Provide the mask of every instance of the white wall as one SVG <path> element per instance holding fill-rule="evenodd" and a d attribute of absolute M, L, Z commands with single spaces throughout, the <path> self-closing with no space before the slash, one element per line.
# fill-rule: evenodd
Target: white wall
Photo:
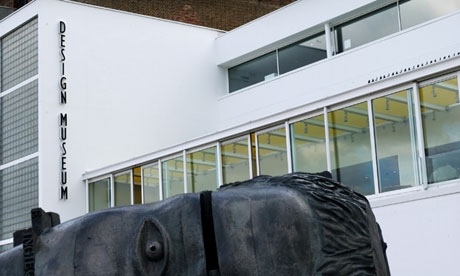
<path fill-rule="evenodd" d="M 460 228 L 459 212 L 460 208 L 460 193 L 445 195 L 380 207 L 373 207 L 374 214 L 382 229 L 384 239 L 388 246 L 387 253 L 391 272 L 393 276 L 416 275 L 421 276 L 444 275 L 458 275 L 458 262 L 460 255 L 460 240 L 459 236 Z"/>
<path fill-rule="evenodd" d="M 41 0 L 39 4 L 40 94 L 40 206 L 48 210 L 58 210 L 64 220 L 82 214 L 86 211 L 85 186 L 81 180 L 83 173 L 171 146 L 216 131 L 216 116 L 208 116 L 217 112 L 215 98 L 223 92 L 225 83 L 224 72 L 215 66 L 212 48 L 218 31 L 175 23 L 63 1 Z M 68 116 L 67 161 L 69 200 L 58 200 L 60 158 L 59 119 L 60 112 L 66 112 Z M 59 23 L 60 19 L 66 23 L 65 44 L 65 74 L 67 78 L 68 104 L 59 105 L 59 81 L 61 76 Z"/>

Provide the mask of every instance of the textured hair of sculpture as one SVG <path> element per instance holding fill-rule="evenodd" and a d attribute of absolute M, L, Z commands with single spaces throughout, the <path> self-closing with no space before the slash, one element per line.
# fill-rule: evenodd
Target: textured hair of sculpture
<path fill-rule="evenodd" d="M 214 192 L 206 191 L 199 193 L 182 194 L 156 203 L 113 208 L 94 212 L 61 224 L 57 214 L 45 212 L 39 208 L 32 210 L 32 228 L 15 233 L 15 248 L 0 254 L 0 275 L 218 275 L 329 275 L 333 276 L 368 275 L 390 275 L 382 234 L 366 198 L 347 187 L 331 179 L 328 172 L 316 174 L 294 173 L 276 177 L 260 176 L 251 180 L 224 185 Z"/>
<path fill-rule="evenodd" d="M 291 174 L 277 177 L 265 176 L 259 176 L 250 181 L 238 182 L 222 186 L 220 190 L 232 189 L 237 186 L 280 186 L 289 187 L 300 192 L 307 198 L 320 229 L 321 252 L 314 270 L 318 275 L 379 275 L 376 270 L 385 271 L 386 267 L 376 267 L 374 259 L 375 246 L 379 246 L 381 251 L 385 249 L 380 246 L 385 246 L 382 239 L 382 244 L 372 244 L 371 238 L 376 231 L 381 237 L 380 228 L 376 223 L 368 202 L 364 196 L 355 192 L 350 188 L 319 174 Z"/>

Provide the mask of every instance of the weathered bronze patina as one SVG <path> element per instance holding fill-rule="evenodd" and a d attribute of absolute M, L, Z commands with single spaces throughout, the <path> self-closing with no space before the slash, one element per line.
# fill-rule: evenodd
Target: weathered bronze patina
<path fill-rule="evenodd" d="M 188 275 L 358 275 L 390 275 L 381 232 L 366 198 L 329 178 L 316 174 L 295 173 L 279 177 L 261 176 L 249 181 L 225 185 L 216 192 L 207 192 L 180 195 L 157 203 L 116 208 L 95 212 L 61 224 L 54 213 L 46 213 L 39 209 L 33 209 L 33 228 L 16 233 L 16 247 L 0 255 L 0 275 Z"/>

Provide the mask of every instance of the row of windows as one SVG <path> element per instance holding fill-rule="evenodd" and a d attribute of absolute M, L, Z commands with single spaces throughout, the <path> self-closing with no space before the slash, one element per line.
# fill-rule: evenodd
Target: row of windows
<path fill-rule="evenodd" d="M 408 28 L 460 9 L 460 1 L 456 0 L 411 0 L 409 1 L 397 1 L 359 17 L 335 26 L 331 30 L 331 42 L 328 46 L 325 32 L 321 32 L 283 48 L 281 48 L 262 56 L 231 68 L 228 70 L 229 86 L 229 91 L 233 92 L 318 61 L 327 58 L 327 49 L 331 49 L 331 53 L 340 53 Z"/>
<path fill-rule="evenodd" d="M 281 175 L 292 171 L 313 172 L 330 171 L 334 179 L 366 195 L 371 195 L 456 179 L 460 177 L 460 121 L 459 92 L 457 75 L 451 75 L 425 83 L 417 84 L 371 98 L 362 99 L 346 106 L 326 108 L 301 119 L 292 119 L 281 124 L 234 139 L 195 150 L 186 150 L 174 156 L 162 158 L 149 164 L 89 182 L 89 211 L 115 206 L 152 202 L 186 192 L 198 192 L 204 190 L 215 190 L 219 185 L 248 179 L 258 175 Z"/>

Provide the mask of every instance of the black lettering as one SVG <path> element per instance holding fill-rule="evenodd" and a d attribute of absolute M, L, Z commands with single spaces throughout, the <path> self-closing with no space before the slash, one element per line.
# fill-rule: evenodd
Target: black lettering
<path fill-rule="evenodd" d="M 60 126 L 67 126 L 67 113 L 60 113 Z"/>
<path fill-rule="evenodd" d="M 66 153 L 66 142 L 63 142 L 62 145 L 62 155 L 66 155 L 67 151 Z"/>
<path fill-rule="evenodd" d="M 66 77 L 64 76 L 62 76 L 60 80 L 60 86 L 62 90 L 65 90 L 67 86 L 66 85 Z"/>
<path fill-rule="evenodd" d="M 61 51 L 61 61 L 65 61 L 66 58 L 64 53 L 65 51 L 66 50 L 62 48 Z M 63 66 L 62 74 L 64 74 L 64 63 Z"/>
<path fill-rule="evenodd" d="M 61 127 L 60 136 L 61 140 L 64 141 L 66 140 L 67 135 L 67 131 L 65 127 Z"/>
<path fill-rule="evenodd" d="M 60 97 L 60 103 L 62 104 L 66 104 L 67 102 L 67 95 L 65 90 L 61 90 Z"/>
<path fill-rule="evenodd" d="M 67 157 L 66 156 L 62 156 L 61 159 L 61 171 L 62 169 L 61 175 L 63 172 L 66 173 L 65 171 L 66 169 L 66 161 Z"/>
<path fill-rule="evenodd" d="M 66 26 L 65 22 L 61 21 L 60 22 L 60 33 L 64 33 L 66 30 Z"/>
<path fill-rule="evenodd" d="M 61 185 L 63 185 L 67 184 L 67 172 L 65 171 L 61 171 Z"/>
<path fill-rule="evenodd" d="M 68 199 L 68 187 L 66 186 L 61 186 L 61 199 Z"/>
<path fill-rule="evenodd" d="M 61 34 L 61 47 L 64 48 L 65 46 L 64 41 L 65 43 L 65 35 L 63 34 Z"/>

